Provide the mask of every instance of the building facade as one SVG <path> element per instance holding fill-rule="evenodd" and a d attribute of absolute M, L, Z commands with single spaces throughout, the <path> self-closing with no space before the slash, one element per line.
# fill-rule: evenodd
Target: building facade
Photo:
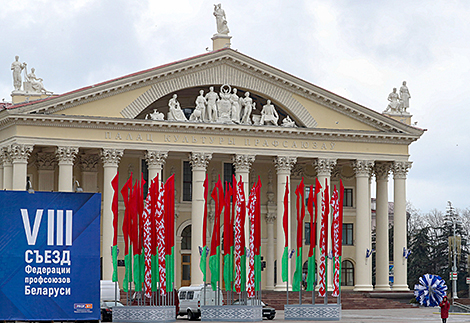
<path fill-rule="evenodd" d="M 288 179 L 291 193 L 290 213 L 295 214 L 294 189 L 303 177 L 307 187 L 318 178 L 323 187 L 326 180 L 331 189 L 342 180 L 346 189 L 344 207 L 343 285 L 357 291 L 382 290 L 407 290 L 407 262 L 402 249 L 407 247 L 406 222 L 406 177 L 411 164 L 409 160 L 409 145 L 422 136 L 423 130 L 410 126 L 410 115 L 406 112 L 391 111 L 380 113 L 357 104 L 229 48 L 223 40 L 216 38 L 212 52 L 129 75 L 60 95 L 39 95 L 36 100 L 26 101 L 28 94 L 16 89 L 12 94 L 14 103 L 0 111 L 0 189 L 74 192 L 79 186 L 86 192 L 102 192 L 101 254 L 103 279 L 110 279 L 112 272 L 111 248 L 113 237 L 111 202 L 113 194 L 111 181 L 118 171 L 120 189 L 132 173 L 139 177 L 142 172 L 147 182 L 158 174 L 161 180 L 175 174 L 176 224 L 176 286 L 202 284 L 198 248 L 202 246 L 203 182 L 207 175 L 212 188 L 219 176 L 228 181 L 233 174 L 244 182 L 246 194 L 259 175 L 262 182 L 262 256 L 267 265 L 262 274 L 262 289 L 285 291 L 286 287 L 280 277 L 279 266 L 284 247 L 282 224 L 284 189 Z M 367 255 L 371 249 L 371 185 L 376 185 L 376 286 L 372 285 L 372 259 Z M 394 199 L 394 259 L 388 259 L 388 180 L 393 181 Z M 389 260 L 394 262 L 394 285 L 389 286 Z M 207 235 L 209 240 L 212 230 L 213 204 L 211 202 Z M 120 228 L 122 223 L 124 204 L 120 195 L 119 214 Z M 295 216 L 290 216 L 291 233 L 295 236 L 296 228 Z M 119 229 L 119 249 L 124 251 L 123 232 Z M 309 215 L 305 219 L 305 231 L 309 230 Z M 125 268 L 120 267 L 121 280 Z M 294 238 L 288 243 L 293 249 Z"/>

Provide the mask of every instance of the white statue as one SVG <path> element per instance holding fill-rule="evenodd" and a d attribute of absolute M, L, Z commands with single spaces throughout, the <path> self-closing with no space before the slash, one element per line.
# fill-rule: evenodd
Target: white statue
<path fill-rule="evenodd" d="M 234 87 L 233 92 L 230 97 L 231 105 L 231 114 L 232 122 L 237 123 L 237 124 L 240 123 L 240 112 L 241 106 L 240 102 L 241 98 L 237 96 L 237 89 L 235 88 Z"/>
<path fill-rule="evenodd" d="M 46 90 L 43 84 L 43 79 L 41 78 L 36 77 L 35 72 L 35 68 L 31 68 L 31 73 L 25 75 L 25 91 L 31 91 L 31 92 L 48 94 L 52 95 L 53 93 L 50 91 Z M 31 87 L 27 89 L 26 87 Z"/>
<path fill-rule="evenodd" d="M 220 95 L 219 93 L 220 98 L 217 102 L 217 106 L 218 116 L 217 122 L 226 123 L 232 123 L 231 118 L 231 96 L 232 96 L 230 92 L 231 89 L 229 85 L 225 84 L 221 86 L 220 91 Z"/>
<path fill-rule="evenodd" d="M 195 109 L 190 117 L 190 120 L 195 120 L 204 122 L 206 118 L 206 109 L 207 101 L 205 97 L 204 96 L 204 90 L 199 90 L 200 95 L 196 98 L 195 104 L 196 102 L 196 106 Z M 195 119 L 192 118 L 197 118 Z"/>
<path fill-rule="evenodd" d="M 172 98 L 170 99 L 168 103 L 169 109 L 168 116 L 168 120 L 184 121 L 188 121 L 182 110 L 180 106 L 180 104 L 177 100 L 177 94 L 174 94 Z"/>
<path fill-rule="evenodd" d="M 396 91 L 398 90 L 395 88 L 394 87 L 392 93 L 389 94 L 388 99 L 390 102 L 384 112 L 389 112 L 387 111 L 394 112 L 399 112 L 400 106 L 399 97 Z"/>
<path fill-rule="evenodd" d="M 267 104 L 263 106 L 263 108 L 261 112 L 261 117 L 260 124 L 262 125 L 271 123 L 271 124 L 275 125 L 279 124 L 278 123 L 279 116 L 275 108 L 271 103 L 271 100 L 267 99 Z"/>
<path fill-rule="evenodd" d="M 243 104 L 242 104 L 244 108 L 241 123 L 244 124 L 250 125 L 251 121 L 250 117 L 251 117 L 252 110 L 256 110 L 255 105 L 257 104 L 255 103 L 254 103 L 252 98 L 250 98 L 250 94 L 247 90 L 247 92 L 245 92 L 245 98 L 242 99 Z"/>
<path fill-rule="evenodd" d="M 26 67 L 27 63 L 20 63 L 19 60 L 19 56 L 15 56 L 15 61 L 12 63 L 11 68 L 12 72 L 13 70 L 13 82 L 15 91 L 21 91 L 22 79 L 21 74 L 22 70 Z"/>
<path fill-rule="evenodd" d="M 296 125 L 294 121 L 288 116 L 285 116 L 287 117 L 283 119 L 282 123 L 282 127 L 296 127 Z"/>
<path fill-rule="evenodd" d="M 406 85 L 406 81 L 403 81 L 402 85 L 400 89 L 400 93 L 401 107 L 402 112 L 407 112 L 406 109 L 409 108 L 409 100 L 411 97 L 408 89 Z"/>
<path fill-rule="evenodd" d="M 216 6 L 214 3 L 214 10 L 213 15 L 216 17 L 217 31 L 218 34 L 223 34 L 227 35 L 229 33 L 229 29 L 227 25 L 227 22 L 224 10 L 221 8 L 221 4 L 217 4 Z"/>
<path fill-rule="evenodd" d="M 211 122 L 216 122 L 218 118 L 217 111 L 216 101 L 219 99 L 219 95 L 215 92 L 214 93 L 214 88 L 215 87 L 211 86 L 208 93 L 206 94 L 205 99 L 207 103 L 207 116 L 206 121 Z"/>
<path fill-rule="evenodd" d="M 154 109 L 152 114 L 147 114 L 145 119 L 149 119 L 149 116 L 151 120 L 155 120 L 159 121 L 164 120 L 164 114 L 158 111 L 156 110 L 158 109 Z"/>

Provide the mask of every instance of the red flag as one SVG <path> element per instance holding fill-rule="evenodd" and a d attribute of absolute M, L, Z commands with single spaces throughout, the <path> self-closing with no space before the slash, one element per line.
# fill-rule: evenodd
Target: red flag
<path fill-rule="evenodd" d="M 308 257 L 312 257 L 314 252 L 314 248 L 316 247 L 316 221 L 314 211 L 314 205 L 317 203 L 314 203 L 314 188 L 312 184 L 310 187 L 307 205 L 307 207 L 310 217 L 310 246 L 309 250 Z"/>
<path fill-rule="evenodd" d="M 230 198 L 232 193 L 232 189 L 226 181 L 225 187 L 226 185 L 225 194 L 225 206 L 226 206 L 224 210 L 224 243 L 224 256 L 230 253 L 231 242 L 231 238 L 230 238 L 233 232 L 232 229 L 231 225 L 230 210 Z"/>
<path fill-rule="evenodd" d="M 133 248 L 133 252 L 134 256 L 140 254 L 139 245 L 139 223 L 138 206 L 139 184 L 137 180 L 134 184 L 129 204 L 130 208 L 131 228 L 131 240 Z"/>
<path fill-rule="evenodd" d="M 285 239 L 285 247 L 288 247 L 288 211 L 289 191 L 289 181 L 287 176 L 286 179 L 286 183 L 284 199 L 284 204 L 283 223 L 283 227 Z"/>
<path fill-rule="evenodd" d="M 119 177 L 119 173 L 117 173 L 111 183 L 114 191 L 112 205 L 112 210 L 114 218 L 113 219 L 113 226 L 114 230 L 113 245 L 117 245 L 118 221 L 118 189 Z"/>
<path fill-rule="evenodd" d="M 343 210 L 344 192 L 344 188 L 342 180 L 340 180 L 340 186 L 339 199 L 340 197 L 339 204 L 339 226 L 340 224 L 339 233 L 339 244 L 340 242 L 339 251 L 339 256 L 342 256 L 342 237 L 343 229 L 342 231 L 343 223 Z"/>
<path fill-rule="evenodd" d="M 130 219 L 129 200 L 130 193 L 129 191 L 130 189 L 132 193 L 132 172 L 130 176 L 130 177 L 121 190 L 121 193 L 123 197 L 125 208 L 125 210 L 123 222 L 122 229 L 124 237 L 125 247 L 125 255 L 129 255 L 129 249 L 130 227 L 131 223 Z"/>
<path fill-rule="evenodd" d="M 250 252 L 249 253 L 249 265 L 248 269 L 247 292 L 247 296 L 252 299 L 255 295 L 254 296 L 255 273 L 254 274 L 255 268 L 254 260 L 255 252 L 255 241 L 254 243 L 255 237 L 255 215 L 256 193 L 256 187 L 254 184 L 250 192 L 248 206 L 248 215 L 250 227 L 249 248 Z"/>
<path fill-rule="evenodd" d="M 168 292 L 174 288 L 174 246 L 175 227 L 174 226 L 174 211 L 175 207 L 174 190 L 174 174 L 167 179 L 165 186 L 165 200 L 164 204 L 165 214 L 165 224 L 166 228 L 165 231 L 166 235 L 165 250 L 166 248 L 165 254 L 167 261 L 166 268 L 167 266 L 166 275 L 167 283 L 166 287 Z"/>
<path fill-rule="evenodd" d="M 205 247 L 207 242 L 207 215 L 208 209 L 207 211 L 208 197 L 208 193 L 209 189 L 208 184 L 208 176 L 206 173 L 206 177 L 203 185 L 204 187 L 204 210 L 203 223 L 202 242 L 203 247 Z"/>

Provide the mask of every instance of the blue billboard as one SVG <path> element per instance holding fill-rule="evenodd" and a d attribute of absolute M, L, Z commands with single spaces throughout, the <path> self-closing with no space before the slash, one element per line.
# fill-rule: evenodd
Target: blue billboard
<path fill-rule="evenodd" d="M 32 194 L 24 191 L 0 191 L 0 320 L 100 320 L 100 214 L 101 194 L 53 192 L 36 192 Z"/>

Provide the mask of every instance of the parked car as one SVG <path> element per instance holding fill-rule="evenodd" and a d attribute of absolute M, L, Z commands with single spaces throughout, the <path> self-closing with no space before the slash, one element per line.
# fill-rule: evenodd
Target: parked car
<path fill-rule="evenodd" d="M 113 322 L 112 321 L 112 313 L 113 307 L 118 306 L 123 306 L 123 304 L 121 302 L 112 300 L 113 301 L 105 301 L 101 300 L 101 321 Z"/>
<path fill-rule="evenodd" d="M 276 312 L 274 308 L 268 305 L 261 301 L 262 311 L 262 313 L 263 317 L 269 319 L 267 320 L 272 320 L 275 318 Z M 252 305 L 256 306 L 258 301 L 258 300 L 249 299 L 245 301 L 241 301 L 237 300 L 232 303 L 232 305 L 246 305 L 250 306 Z"/>
<path fill-rule="evenodd" d="M 211 285 L 207 283 L 205 293 L 204 290 L 204 284 L 197 286 L 185 287 L 181 287 L 178 292 L 179 304 L 179 311 L 178 315 L 181 316 L 187 315 L 188 320 L 195 320 L 201 316 L 201 311 L 200 309 L 201 305 L 212 305 L 223 304 L 223 295 L 220 289 L 218 291 L 218 297 L 216 292 L 212 290 Z M 204 292 L 206 301 L 204 303 Z"/>

